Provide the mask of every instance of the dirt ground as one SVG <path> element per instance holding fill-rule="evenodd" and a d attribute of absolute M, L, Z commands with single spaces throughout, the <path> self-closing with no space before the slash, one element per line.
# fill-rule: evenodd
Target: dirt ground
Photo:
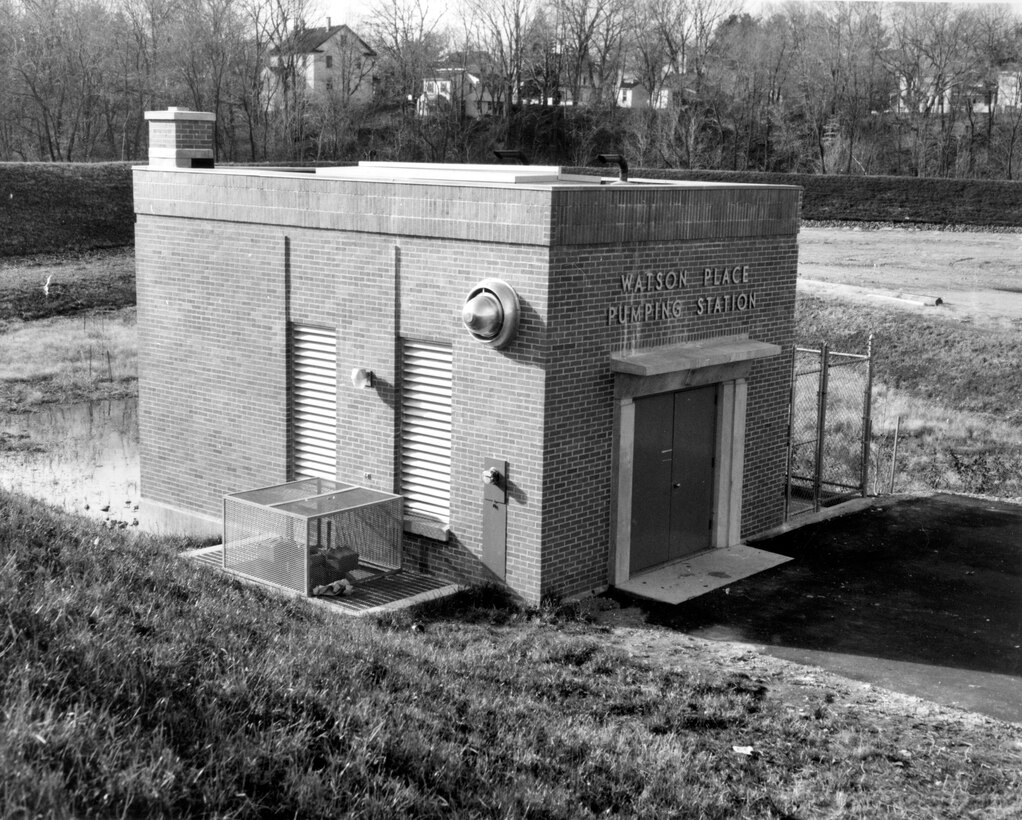
<path fill-rule="evenodd" d="M 89 252 L 0 258 L 0 322 L 7 320 L 27 321 L 77 313 L 86 310 L 112 310 L 135 305 L 135 285 L 134 254 L 132 248 L 116 248 Z"/>
<path fill-rule="evenodd" d="M 799 283 L 801 289 L 815 294 L 858 299 L 883 298 L 883 304 L 936 311 L 937 315 L 986 326 L 1022 329 L 1022 233 L 964 232 L 887 228 L 869 230 L 827 227 L 802 227 L 799 238 Z M 922 305 L 911 296 L 939 297 L 943 302 L 937 307 Z M 900 293 L 911 298 L 895 299 Z"/>

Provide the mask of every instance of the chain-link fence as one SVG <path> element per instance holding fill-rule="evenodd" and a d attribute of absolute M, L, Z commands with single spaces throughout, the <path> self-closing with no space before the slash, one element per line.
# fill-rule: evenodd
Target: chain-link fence
<path fill-rule="evenodd" d="M 787 516 L 813 511 L 853 495 L 865 495 L 868 481 L 872 372 L 872 337 L 865 355 L 833 352 L 825 344 L 819 349 L 796 348 L 791 399 L 786 508 Z"/>

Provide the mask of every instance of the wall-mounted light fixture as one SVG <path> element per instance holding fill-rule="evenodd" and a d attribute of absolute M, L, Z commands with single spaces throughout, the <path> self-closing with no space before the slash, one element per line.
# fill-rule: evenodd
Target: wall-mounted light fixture
<path fill-rule="evenodd" d="M 365 389 L 373 387 L 375 382 L 375 377 L 373 371 L 365 368 L 354 368 L 351 373 L 351 381 L 353 386 L 357 389 Z"/>
<path fill-rule="evenodd" d="M 477 341 L 500 350 L 510 344 L 517 332 L 520 316 L 520 304 L 517 294 L 512 287 L 502 280 L 496 279 L 486 279 L 477 284 L 469 293 L 462 310 L 462 321 L 469 332 Z"/>

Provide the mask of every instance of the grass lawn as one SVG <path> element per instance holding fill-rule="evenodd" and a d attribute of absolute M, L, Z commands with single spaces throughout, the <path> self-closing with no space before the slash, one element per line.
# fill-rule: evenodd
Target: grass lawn
<path fill-rule="evenodd" d="M 740 818 L 1013 817 L 1022 812 L 1022 728 L 927 704 L 742 650 L 653 629 L 616 629 L 591 623 L 577 607 L 520 610 L 489 591 L 478 591 L 409 612 L 361 622 L 329 615 L 302 601 L 277 599 L 174 557 L 186 543 L 115 530 L 0 493 L 0 799 L 6 816 L 427 817 L 580 817 L 608 815 Z"/>

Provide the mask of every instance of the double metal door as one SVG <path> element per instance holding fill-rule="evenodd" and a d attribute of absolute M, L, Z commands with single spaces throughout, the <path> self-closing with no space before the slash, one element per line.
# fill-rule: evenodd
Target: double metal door
<path fill-rule="evenodd" d="M 716 404 L 717 390 L 714 386 L 650 396 L 635 400 L 630 556 L 630 572 L 634 573 L 710 548 L 713 517 L 716 440 Z"/>

